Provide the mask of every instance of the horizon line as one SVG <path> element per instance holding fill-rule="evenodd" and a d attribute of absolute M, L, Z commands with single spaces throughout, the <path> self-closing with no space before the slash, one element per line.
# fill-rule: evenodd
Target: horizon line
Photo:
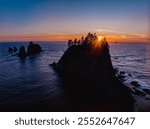
<path fill-rule="evenodd" d="M 66 43 L 69 41 L 55 41 L 51 40 L 47 41 L 36 41 L 31 40 L 27 41 L 0 41 L 0 43 L 24 43 L 31 42 L 31 41 L 36 43 L 40 43 L 38 42 L 42 43 L 46 42 L 49 43 L 47 42 L 51 43 L 49 42 L 53 43 L 51 42 L 60 43 Z M 124 43 L 141 43 L 139 44 L 145 43 L 143 44 L 147 43 L 145 44 L 149 43 L 150 43 L 150 42 L 146 42 L 142 41 L 144 42 L 139 41 L 141 42 L 135 41 L 122 41 L 118 42 L 112 41 L 107 43 L 117 43 L 115 44 Z"/>

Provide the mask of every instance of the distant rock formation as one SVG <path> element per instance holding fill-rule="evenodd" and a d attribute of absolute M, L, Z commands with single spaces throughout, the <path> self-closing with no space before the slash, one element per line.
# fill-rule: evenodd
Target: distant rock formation
<path fill-rule="evenodd" d="M 16 52 L 19 50 L 14 46 L 14 50 L 12 51 Z"/>
<path fill-rule="evenodd" d="M 59 61 L 56 63 L 51 64 L 51 65 L 58 73 L 62 79 L 63 82 L 69 92 L 71 101 L 76 107 L 80 109 L 79 111 L 132 111 L 134 110 L 133 103 L 134 101 L 127 87 L 119 81 L 115 74 L 115 71 L 112 65 L 112 64 L 109 52 L 109 46 L 105 38 L 101 40 L 98 40 L 98 37 L 94 34 L 89 33 L 83 40 L 83 37 L 80 44 L 73 43 L 69 39 L 68 45 L 70 46 L 66 51 Z"/>
<path fill-rule="evenodd" d="M 27 53 L 27 55 L 32 55 L 40 53 L 42 50 L 41 46 L 37 44 L 33 44 L 33 42 L 30 42 L 28 46 Z"/>
<path fill-rule="evenodd" d="M 8 50 L 8 52 L 13 52 L 13 48 L 9 47 Z"/>
<path fill-rule="evenodd" d="M 17 52 L 18 49 L 14 46 L 14 48 L 8 47 L 8 52 L 12 52 L 10 53 L 14 52 Z"/>
<path fill-rule="evenodd" d="M 33 44 L 33 42 L 30 42 L 27 49 L 27 53 L 24 46 L 21 46 L 19 52 L 18 56 L 22 58 L 24 58 L 31 55 L 37 54 L 41 52 L 42 52 L 42 50 L 41 46 L 37 44 Z"/>
<path fill-rule="evenodd" d="M 20 58 L 25 58 L 27 55 L 26 51 L 24 46 L 21 46 L 19 50 L 19 54 L 18 54 Z"/>

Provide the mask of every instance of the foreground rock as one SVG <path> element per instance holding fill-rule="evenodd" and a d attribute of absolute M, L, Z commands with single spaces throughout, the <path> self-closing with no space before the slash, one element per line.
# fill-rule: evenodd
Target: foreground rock
<path fill-rule="evenodd" d="M 150 95 L 150 89 L 143 89 L 143 91 L 149 95 Z"/>
<path fill-rule="evenodd" d="M 134 90 L 132 93 L 139 96 L 144 97 L 147 95 L 143 92 L 135 88 L 133 88 Z"/>
<path fill-rule="evenodd" d="M 86 39 L 90 38 L 88 36 L 82 41 L 82 45 L 74 45 L 70 46 L 58 62 L 59 63 L 53 63 L 52 65 L 53 67 L 58 73 L 62 79 L 62 81 L 66 89 L 66 92 L 68 96 L 71 108 L 70 111 L 132 111 L 134 110 L 133 103 L 134 102 L 133 98 L 129 92 L 128 88 L 121 83 L 116 77 L 115 75 L 115 71 L 112 65 L 109 52 L 109 47 L 107 42 L 105 39 L 102 41 L 98 41 L 96 36 L 95 39 L 93 34 L 93 38 L 89 40 Z M 94 37 L 95 41 L 92 41 Z"/>

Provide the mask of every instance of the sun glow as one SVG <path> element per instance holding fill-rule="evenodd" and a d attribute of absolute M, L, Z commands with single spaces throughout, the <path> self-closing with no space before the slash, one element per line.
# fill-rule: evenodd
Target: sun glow
<path fill-rule="evenodd" d="M 102 36 L 98 36 L 98 40 L 101 41 L 102 40 Z"/>

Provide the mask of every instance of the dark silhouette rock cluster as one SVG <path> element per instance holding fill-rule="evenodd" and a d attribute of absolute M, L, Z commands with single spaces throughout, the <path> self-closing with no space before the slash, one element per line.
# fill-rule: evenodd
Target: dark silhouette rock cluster
<path fill-rule="evenodd" d="M 27 49 L 27 53 L 24 46 L 21 46 L 19 50 L 19 55 L 18 53 L 19 57 L 24 58 L 31 55 L 37 54 L 41 52 L 42 52 L 42 50 L 41 46 L 37 44 L 33 44 L 33 42 L 30 42 Z"/>
<path fill-rule="evenodd" d="M 79 111 L 133 111 L 134 109 L 134 105 L 133 107 L 134 100 L 127 87 L 119 81 L 120 80 L 116 77 L 114 68 L 113 68 L 109 52 L 109 46 L 105 38 L 101 40 L 98 40 L 97 34 L 93 34 L 89 33 L 84 39 L 82 36 L 82 42 L 80 39 L 80 44 L 72 43 L 71 39 L 70 41 L 69 39 L 69 47 L 61 58 L 58 62 L 59 63 L 54 63 L 50 65 L 56 70 L 62 79 L 63 82 L 68 92 L 71 103 L 73 105 L 79 109 Z M 71 109 L 72 112 L 76 109 Z"/>
<path fill-rule="evenodd" d="M 147 96 L 146 95 L 146 93 L 141 90 L 137 88 L 133 87 L 133 90 L 131 92 L 136 95 L 143 97 Z"/>
<path fill-rule="evenodd" d="M 13 52 L 17 52 L 19 50 L 15 47 L 13 48 L 9 47 L 8 50 L 8 52 L 11 52 L 9 53 Z"/>

